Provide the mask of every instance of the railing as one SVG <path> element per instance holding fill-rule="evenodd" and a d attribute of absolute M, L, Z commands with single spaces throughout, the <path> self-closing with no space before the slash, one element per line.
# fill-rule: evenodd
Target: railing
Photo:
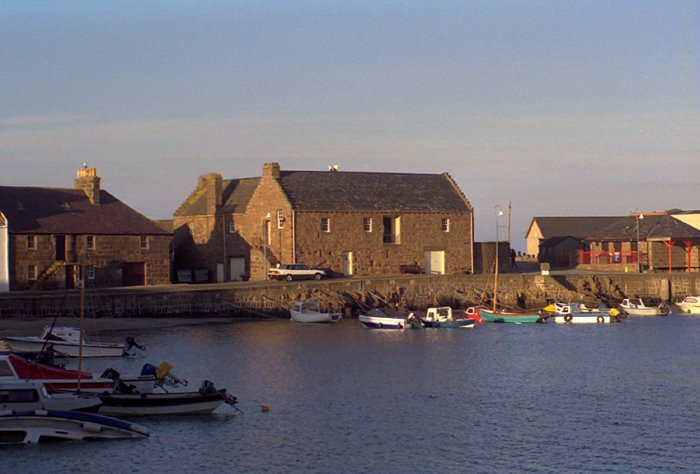
<path fill-rule="evenodd" d="M 640 263 L 640 259 L 644 260 L 644 255 L 637 251 L 578 251 L 578 265 L 587 264 L 627 264 Z"/>

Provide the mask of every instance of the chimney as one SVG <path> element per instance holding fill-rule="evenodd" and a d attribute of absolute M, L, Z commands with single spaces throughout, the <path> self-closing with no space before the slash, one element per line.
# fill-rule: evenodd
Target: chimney
<path fill-rule="evenodd" d="M 275 179 L 280 179 L 280 167 L 279 163 L 265 163 L 263 167 L 263 177 L 269 176 Z"/>
<path fill-rule="evenodd" d="M 82 168 L 78 169 L 76 177 L 74 181 L 74 188 L 77 189 L 83 190 L 93 205 L 100 206 L 100 178 L 96 173 L 96 168 L 92 167 L 88 167 L 88 163 L 84 163 Z"/>
<path fill-rule="evenodd" d="M 207 215 L 215 215 L 222 208 L 222 176 L 217 173 L 211 173 L 200 177 L 199 181 L 199 185 L 205 189 L 206 195 L 206 211 Z"/>

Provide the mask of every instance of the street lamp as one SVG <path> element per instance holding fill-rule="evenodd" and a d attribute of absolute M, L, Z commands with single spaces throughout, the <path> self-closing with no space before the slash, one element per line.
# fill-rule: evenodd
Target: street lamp
<path fill-rule="evenodd" d="M 644 219 L 643 213 L 639 213 L 636 218 L 636 231 L 637 249 L 638 271 L 638 273 L 642 273 L 641 254 L 640 247 L 640 243 L 639 228 L 640 220 Z"/>
<path fill-rule="evenodd" d="M 268 228 L 271 217 L 271 214 L 268 212 L 263 220 L 263 254 L 264 260 L 263 265 L 263 269 L 265 277 L 265 280 L 268 280 L 268 259 L 267 255 L 268 241 Z"/>

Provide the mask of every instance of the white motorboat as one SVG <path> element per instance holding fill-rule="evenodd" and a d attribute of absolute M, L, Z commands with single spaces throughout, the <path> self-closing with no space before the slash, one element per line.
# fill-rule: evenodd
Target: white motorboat
<path fill-rule="evenodd" d="M 323 312 L 321 311 L 319 302 L 315 300 L 306 300 L 304 301 L 296 301 L 290 310 L 291 319 L 297 322 L 310 323 L 336 322 L 342 319 L 341 313 Z"/>
<path fill-rule="evenodd" d="M 401 329 L 415 327 L 419 325 L 409 320 L 407 316 L 397 311 L 387 308 L 375 308 L 360 314 L 358 317 L 364 327 L 372 329 Z"/>
<path fill-rule="evenodd" d="M 620 307 L 623 313 L 632 316 L 667 316 L 670 312 L 670 308 L 663 303 L 655 307 L 650 307 L 645 305 L 641 298 L 624 298 L 620 304 Z"/>
<path fill-rule="evenodd" d="M 73 411 L 53 410 L 2 410 L 0 414 L 0 444 L 31 444 L 45 441 L 66 440 L 128 439 L 146 438 L 150 434 L 146 428 L 136 424 L 97 414 Z"/>
<path fill-rule="evenodd" d="M 64 392 L 49 394 L 42 382 L 29 380 L 9 380 L 0 382 L 0 410 L 60 410 L 83 411 L 96 413 L 102 403 L 98 397 L 82 393 L 70 392 Z"/>
<path fill-rule="evenodd" d="M 700 296 L 687 296 L 680 302 L 675 304 L 685 313 L 692 314 L 700 314 Z"/>
<path fill-rule="evenodd" d="M 576 303 L 557 303 L 546 306 L 544 310 L 551 313 L 548 319 L 559 324 L 607 324 L 621 321 L 621 313 L 615 308 L 611 309 L 603 306 L 596 308 L 589 308 L 583 305 Z"/>
<path fill-rule="evenodd" d="M 47 350 L 52 350 L 56 356 L 69 357 L 79 357 L 81 353 L 81 332 L 79 328 L 65 327 L 56 327 L 46 326 L 40 336 L 5 336 L 4 338 L 11 346 L 14 351 L 21 352 L 37 352 Z M 134 346 L 144 351 L 144 347 L 136 343 L 133 337 L 128 337 L 125 343 L 103 342 L 90 342 L 83 333 L 82 342 L 82 357 L 119 357 L 127 354 Z"/>

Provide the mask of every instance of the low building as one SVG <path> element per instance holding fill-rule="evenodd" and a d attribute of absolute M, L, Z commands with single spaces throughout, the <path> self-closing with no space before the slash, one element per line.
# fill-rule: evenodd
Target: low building
<path fill-rule="evenodd" d="M 428 174 L 349 172 L 332 168 L 328 171 L 282 171 L 278 163 L 265 163 L 261 177 L 224 180 L 218 173 L 200 177 L 198 185 L 173 215 L 176 269 L 181 277 L 215 281 L 266 278 L 268 267 L 277 263 L 302 263 L 343 275 L 376 275 L 400 273 L 402 268 L 429 273 L 473 273 L 473 208 L 449 174 Z"/>
<path fill-rule="evenodd" d="M 95 169 L 85 166 L 78 171 L 73 188 L 59 188 L 0 186 L 0 290 L 55 289 L 71 289 L 82 279 L 81 268 L 85 269 L 85 278 L 90 286 L 101 287 L 165 284 L 170 281 L 170 246 L 173 235 L 161 229 L 153 222 L 101 188 L 100 179 Z"/>

